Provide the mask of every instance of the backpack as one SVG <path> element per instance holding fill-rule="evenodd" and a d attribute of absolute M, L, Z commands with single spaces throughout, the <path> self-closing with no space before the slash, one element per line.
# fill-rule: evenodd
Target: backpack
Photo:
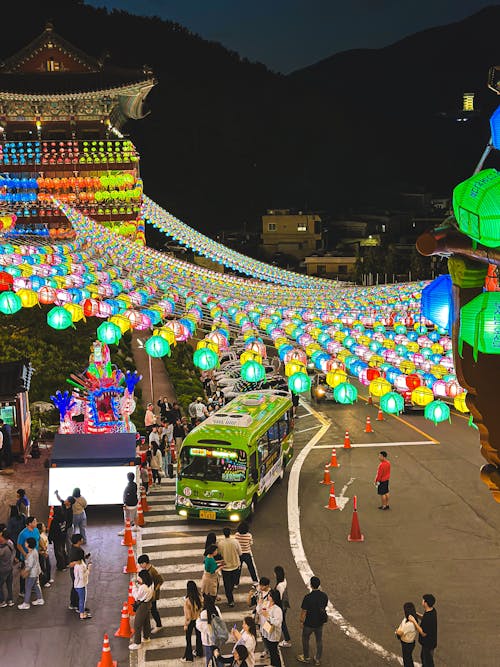
<path fill-rule="evenodd" d="M 229 635 L 226 624 L 219 616 L 212 616 L 211 623 L 212 630 L 214 643 L 217 646 L 221 646 L 227 642 Z"/>

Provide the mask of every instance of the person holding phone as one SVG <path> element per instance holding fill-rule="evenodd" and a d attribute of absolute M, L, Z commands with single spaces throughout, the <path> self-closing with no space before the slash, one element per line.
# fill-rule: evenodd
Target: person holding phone
<path fill-rule="evenodd" d="M 242 623 L 242 627 L 241 631 L 238 631 L 235 624 L 231 632 L 232 638 L 236 640 L 235 647 L 243 644 L 247 648 L 248 654 L 246 660 L 248 667 L 255 667 L 255 651 L 257 640 L 257 634 L 255 621 L 252 616 L 245 616 Z"/>

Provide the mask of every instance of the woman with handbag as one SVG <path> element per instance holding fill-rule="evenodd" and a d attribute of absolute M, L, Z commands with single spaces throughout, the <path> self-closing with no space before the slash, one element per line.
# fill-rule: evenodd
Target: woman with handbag
<path fill-rule="evenodd" d="M 215 647 L 215 637 L 211 623 L 214 616 L 221 616 L 220 610 L 215 604 L 214 597 L 205 594 L 203 608 L 198 619 L 196 621 L 196 628 L 201 634 L 201 638 L 204 650 L 205 660 L 206 667 L 213 666 L 213 651 Z"/>
<path fill-rule="evenodd" d="M 191 638 L 193 630 L 195 631 L 196 641 L 196 648 L 195 653 L 196 657 L 203 657 L 203 646 L 200 632 L 196 627 L 196 620 L 199 618 L 203 605 L 199 589 L 194 581 L 191 580 L 187 582 L 186 595 L 184 599 L 184 628 L 186 635 L 186 647 L 184 655 L 181 659 L 181 662 L 193 662 L 193 654 Z"/>
<path fill-rule="evenodd" d="M 151 607 L 151 603 L 154 593 L 153 579 L 147 570 L 141 570 L 137 576 L 137 581 L 135 585 L 132 589 L 132 594 L 135 600 L 133 607 L 136 614 L 134 622 L 134 640 L 129 646 L 129 650 L 137 650 L 141 644 L 141 635 L 143 635 L 145 643 L 150 640 L 151 630 L 150 615 Z"/>
<path fill-rule="evenodd" d="M 204 557 L 204 572 L 202 577 L 200 589 L 203 595 L 212 597 L 215 599 L 217 595 L 218 581 L 218 574 L 219 570 L 222 566 L 220 561 L 217 560 L 218 550 L 216 545 L 212 544 L 205 549 Z"/>
<path fill-rule="evenodd" d="M 414 620 L 417 615 L 415 606 L 411 601 L 403 604 L 404 617 L 395 633 L 401 642 L 403 662 L 403 667 L 414 667 L 414 664 L 412 655 L 415 645 L 415 641 L 417 633 L 416 625 L 410 620 L 411 616 Z"/>
<path fill-rule="evenodd" d="M 282 631 L 283 613 L 280 607 L 280 595 L 278 590 L 274 589 L 269 592 L 269 602 L 267 608 L 262 611 L 262 616 L 266 619 L 261 628 L 261 633 L 268 652 L 269 652 L 270 664 L 273 667 L 281 667 L 281 661 L 278 649 L 278 644 L 280 640 Z"/>

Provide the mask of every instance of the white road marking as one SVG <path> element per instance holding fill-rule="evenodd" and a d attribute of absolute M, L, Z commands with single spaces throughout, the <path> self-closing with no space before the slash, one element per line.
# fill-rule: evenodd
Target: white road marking
<path fill-rule="evenodd" d="M 315 426 L 301 430 L 298 430 L 294 432 L 298 434 L 302 433 L 320 428 L 321 427 L 317 425 Z"/>
<path fill-rule="evenodd" d="M 168 536 L 163 538 L 159 538 L 142 540 L 142 544 L 144 549 L 153 547 L 158 546 L 163 546 L 167 543 L 169 545 L 176 545 L 191 544 L 195 543 L 204 545 L 206 541 L 206 535 L 201 535 L 199 536 L 173 537 Z"/>
<path fill-rule="evenodd" d="M 351 477 L 349 481 L 344 485 L 341 491 L 340 496 L 338 496 L 336 500 L 340 510 L 342 511 L 347 504 L 349 500 L 349 498 L 344 496 L 349 486 L 354 482 L 356 478 Z"/>
<path fill-rule="evenodd" d="M 310 577 L 315 575 L 307 559 L 302 541 L 300 524 L 299 489 L 300 474 L 303 463 L 316 444 L 329 429 L 331 422 L 305 404 L 302 405 L 321 422 L 322 426 L 305 447 L 301 450 L 293 464 L 289 477 L 287 504 L 290 546 L 299 572 L 306 586 L 309 586 Z M 328 615 L 345 635 L 357 641 L 368 650 L 388 661 L 396 661 L 402 665 L 402 659 L 362 633 L 345 619 L 330 601 L 327 608 Z"/>
<path fill-rule="evenodd" d="M 431 441 L 427 440 L 425 441 L 411 441 L 389 442 L 366 443 L 362 443 L 356 444 L 351 443 L 351 448 L 362 448 L 385 447 L 405 446 L 422 445 L 432 445 L 439 444 Z M 332 445 L 316 445 L 313 449 L 332 449 Z M 337 446 L 338 452 L 344 449 L 342 445 Z"/>

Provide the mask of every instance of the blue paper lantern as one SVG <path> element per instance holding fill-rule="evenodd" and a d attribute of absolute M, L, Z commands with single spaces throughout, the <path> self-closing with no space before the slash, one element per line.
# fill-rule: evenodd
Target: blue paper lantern
<path fill-rule="evenodd" d="M 494 148 L 498 150 L 500 149 L 500 105 L 494 112 L 490 118 L 490 122 L 492 141 Z"/>
<path fill-rule="evenodd" d="M 454 314 L 452 296 L 452 280 L 450 275 L 446 274 L 438 277 L 422 291 L 421 304 L 421 310 L 422 316 L 446 330 L 451 336 Z"/>

